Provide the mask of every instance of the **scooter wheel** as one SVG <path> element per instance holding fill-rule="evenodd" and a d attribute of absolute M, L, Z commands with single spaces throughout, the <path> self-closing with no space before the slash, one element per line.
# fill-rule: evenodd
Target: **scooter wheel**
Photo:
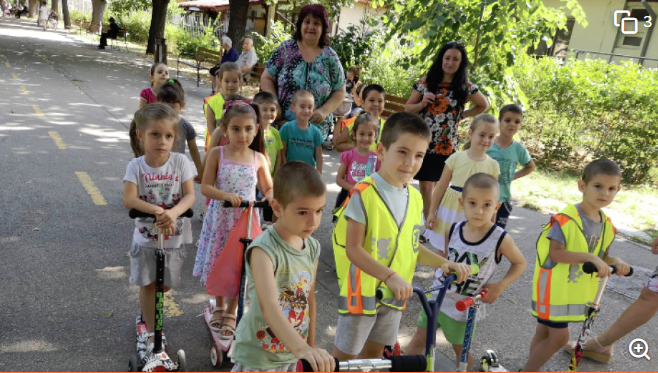
<path fill-rule="evenodd" d="M 178 371 L 182 372 L 186 372 L 187 371 L 186 362 L 186 356 L 184 351 L 183 350 L 179 350 L 177 351 L 178 363 Z"/>
<path fill-rule="evenodd" d="M 218 368 L 222 365 L 223 361 L 223 351 L 220 349 L 215 345 L 211 348 L 210 354 L 211 362 L 214 367 Z"/>
<path fill-rule="evenodd" d="M 140 363 L 139 357 L 136 355 L 132 355 L 129 361 L 129 365 L 128 370 L 130 372 L 137 372 L 141 370 L 139 365 Z"/>

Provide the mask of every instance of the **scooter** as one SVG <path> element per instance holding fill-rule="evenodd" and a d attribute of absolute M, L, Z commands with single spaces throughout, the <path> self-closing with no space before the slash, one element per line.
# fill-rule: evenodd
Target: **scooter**
<path fill-rule="evenodd" d="M 184 350 L 177 350 L 177 362 L 173 361 L 163 347 L 162 335 L 164 315 L 163 310 L 164 288 L 165 255 L 164 244 L 164 235 L 158 232 L 158 247 L 155 252 L 156 258 L 156 270 L 155 293 L 156 300 L 155 309 L 155 316 L 154 347 L 152 352 L 148 357 L 144 351 L 141 355 L 138 347 L 136 354 L 132 355 L 129 361 L 129 372 L 136 372 L 141 371 L 148 372 L 156 371 L 181 372 L 186 372 L 186 359 Z M 131 209 L 129 213 L 130 218 L 151 218 L 156 219 L 155 215 L 145 213 L 135 209 Z M 146 323 L 137 323 L 137 338 L 139 338 L 141 333 L 147 333 Z M 193 210 L 190 209 L 179 217 L 193 217 Z"/>
<path fill-rule="evenodd" d="M 458 371 L 466 372 L 468 368 L 468 360 L 476 317 L 476 315 L 482 303 L 481 299 L 485 297 L 487 292 L 483 291 L 476 295 L 477 296 L 467 298 L 456 303 L 456 309 L 462 312 L 468 309 L 465 334 L 460 359 L 459 367 Z M 493 350 L 487 350 L 486 355 L 481 358 L 481 369 L 485 372 L 506 372 L 507 370 L 499 364 L 497 356 Z"/>
<path fill-rule="evenodd" d="M 210 321 L 213 315 L 212 311 L 215 307 L 215 297 L 209 298 L 209 305 L 204 310 L 204 317 L 213 339 L 213 345 L 210 352 L 210 357 L 212 365 L 216 368 L 220 368 L 224 361 L 229 360 L 232 355 L 234 343 L 234 339 L 222 339 L 219 332 L 213 330 L 210 326 Z M 268 206 L 268 202 L 257 202 L 243 201 L 235 208 L 247 208 L 249 216 L 247 226 L 246 237 L 240 239 L 244 250 L 252 243 L 251 232 L 253 213 L 253 208 L 263 208 Z M 244 306 L 247 289 L 247 284 L 245 266 L 243 259 L 240 278 L 240 286 L 238 302 L 238 307 L 236 321 L 236 329 L 244 313 Z M 225 201 L 224 207 L 229 208 L 233 207 L 230 202 Z"/>
<path fill-rule="evenodd" d="M 381 371 L 386 368 L 391 372 L 423 372 L 427 370 L 427 361 L 424 356 L 419 355 L 413 356 L 394 356 L 389 359 L 357 359 L 340 362 L 335 357 L 335 368 L 334 372 L 360 372 Z M 297 372 L 313 372 L 311 365 L 305 360 L 299 360 Z"/>

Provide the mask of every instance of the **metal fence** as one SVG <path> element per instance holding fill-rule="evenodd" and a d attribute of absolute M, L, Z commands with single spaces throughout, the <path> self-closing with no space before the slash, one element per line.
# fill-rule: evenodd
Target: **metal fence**
<path fill-rule="evenodd" d="M 92 4 L 91 0 L 68 0 L 68 4 L 69 10 L 76 10 L 84 13 L 88 13 L 91 14 L 92 12 Z"/>

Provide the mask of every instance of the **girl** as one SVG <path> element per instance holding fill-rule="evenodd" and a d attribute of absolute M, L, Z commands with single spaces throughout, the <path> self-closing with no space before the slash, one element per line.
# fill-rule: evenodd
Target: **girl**
<path fill-rule="evenodd" d="M 480 114 L 473 119 L 468 130 L 469 141 L 465 145 L 463 150 L 452 155 L 447 159 L 440 179 L 432 194 L 427 225 L 426 235 L 432 246 L 436 248 L 442 256 L 447 257 L 445 245 L 445 235 L 452 224 L 466 219 L 459 201 L 464 183 L 472 175 L 480 172 L 490 174 L 497 179 L 500 173 L 498 163 L 487 155 L 486 151 L 491 147 L 499 129 L 498 120 L 490 114 Z"/>
<path fill-rule="evenodd" d="M 243 200 L 255 201 L 257 185 L 264 193 L 264 200 L 271 201 L 273 191 L 268 161 L 262 153 L 263 149 L 262 131 L 258 131 L 258 118 L 257 109 L 244 101 L 229 102 L 221 124 L 223 132 L 227 134 L 230 141 L 227 145 L 213 148 L 208 154 L 201 187 L 202 195 L 212 199 L 203 223 L 193 275 L 201 277 L 201 285 L 205 286 L 208 277 L 227 240 L 229 232 L 242 214 L 243 209 L 223 208 L 223 201 L 229 201 L 235 207 Z M 210 327 L 219 332 L 222 339 L 232 339 L 235 333 L 236 321 L 237 299 L 228 300 L 228 311 L 223 297 L 217 297 Z M 249 148 L 253 142 L 260 145 L 259 152 Z"/>
<path fill-rule="evenodd" d="M 356 66 L 351 66 L 346 73 L 346 80 L 345 85 L 347 94 L 351 96 L 353 100 L 352 108 L 348 117 L 349 118 L 356 116 L 362 109 L 361 108 L 363 101 L 361 97 L 361 93 L 365 85 L 359 81 L 359 76 L 364 67 Z"/>
<path fill-rule="evenodd" d="M 181 279 L 180 275 L 184 255 L 184 245 L 181 249 L 182 231 L 182 221 L 178 217 L 194 205 L 194 169 L 184 154 L 171 152 L 178 132 L 179 117 L 169 105 L 156 103 L 139 110 L 135 113 L 136 132 L 144 150 L 144 155 L 130 161 L 124 179 L 123 203 L 125 207 L 156 215 L 156 219 L 145 218 L 135 219 L 135 225 L 130 253 L 131 271 L 130 284 L 140 286 L 139 297 L 140 307 L 149 332 L 147 336 L 141 336 L 140 343 L 144 343 L 143 349 L 152 342 L 155 319 L 155 250 L 158 244 L 158 234 L 165 234 L 165 246 L 167 258 L 165 272 L 165 291 L 180 284 Z"/>
<path fill-rule="evenodd" d="M 241 90 L 241 71 L 237 64 L 233 62 L 227 62 L 222 64 L 217 74 L 220 84 L 220 92 L 204 100 L 204 113 L 207 123 L 207 127 L 205 135 L 205 154 L 209 153 L 211 136 L 216 129 L 221 127 L 218 125 L 221 123 L 225 100 L 226 97 L 239 94 Z"/>
<path fill-rule="evenodd" d="M 376 117 L 369 113 L 363 111 L 357 118 L 352 128 L 351 135 L 351 139 L 356 145 L 356 147 L 341 154 L 339 167 L 336 178 L 336 184 L 342 188 L 336 200 L 335 210 L 339 209 L 343 204 L 353 186 L 367 176 L 366 171 L 369 156 L 373 155 L 376 156 L 376 152 L 371 149 L 372 145 L 375 141 L 378 135 L 379 121 Z M 370 171 L 373 173 L 379 170 L 380 164 L 378 159 L 375 169 Z M 334 215 L 333 221 L 337 221 L 337 215 Z"/>
<path fill-rule="evenodd" d="M 149 78 L 151 82 L 151 86 L 141 91 L 140 95 L 140 99 L 139 108 L 143 108 L 145 105 L 157 102 L 157 93 L 160 88 L 169 78 L 169 72 L 167 66 L 162 62 L 156 62 L 151 66 Z"/>

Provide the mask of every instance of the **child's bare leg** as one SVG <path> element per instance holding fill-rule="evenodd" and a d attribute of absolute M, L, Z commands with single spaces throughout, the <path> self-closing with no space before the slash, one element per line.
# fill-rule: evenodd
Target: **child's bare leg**
<path fill-rule="evenodd" d="M 412 339 L 409 343 L 404 350 L 405 355 L 424 355 L 425 353 L 427 329 L 420 327 L 418 327 Z"/>
<path fill-rule="evenodd" d="M 355 359 L 358 355 L 350 355 L 345 353 L 340 350 L 334 345 L 333 348 L 332 352 L 332 356 L 336 358 L 340 361 L 344 361 L 351 360 Z"/>
<path fill-rule="evenodd" d="M 379 359 L 383 356 L 384 348 L 385 346 L 370 340 L 367 340 L 361 352 L 361 358 L 366 359 Z"/>
<path fill-rule="evenodd" d="M 530 346 L 535 345 L 530 351 L 528 360 L 522 371 L 529 372 L 534 372 L 539 371 L 544 364 L 560 349 L 568 342 L 569 334 L 568 328 L 554 328 L 541 324 L 540 323 L 537 327 L 535 336 Z M 536 340 L 539 335 L 539 340 Z"/>
<path fill-rule="evenodd" d="M 155 282 L 154 282 L 146 286 L 140 287 L 139 296 L 140 308 L 142 312 L 143 319 L 146 323 L 148 332 L 150 333 L 154 332 L 155 328 Z M 147 345 L 153 342 L 153 337 L 150 337 Z"/>
<path fill-rule="evenodd" d="M 456 355 L 455 363 L 456 361 L 456 367 L 459 368 L 461 357 L 462 345 L 454 345 L 453 343 L 452 347 Z M 472 371 L 472 366 L 473 360 L 472 355 L 469 350 L 469 353 L 467 367 L 466 371 Z"/>
<path fill-rule="evenodd" d="M 602 346 L 607 346 L 612 344 L 629 333 L 650 320 L 658 311 L 658 293 L 651 291 L 648 287 L 643 287 L 639 298 L 628 307 L 613 325 L 597 338 L 599 342 Z M 591 340 L 586 343 L 585 348 L 590 349 L 599 349 L 595 341 Z"/>

